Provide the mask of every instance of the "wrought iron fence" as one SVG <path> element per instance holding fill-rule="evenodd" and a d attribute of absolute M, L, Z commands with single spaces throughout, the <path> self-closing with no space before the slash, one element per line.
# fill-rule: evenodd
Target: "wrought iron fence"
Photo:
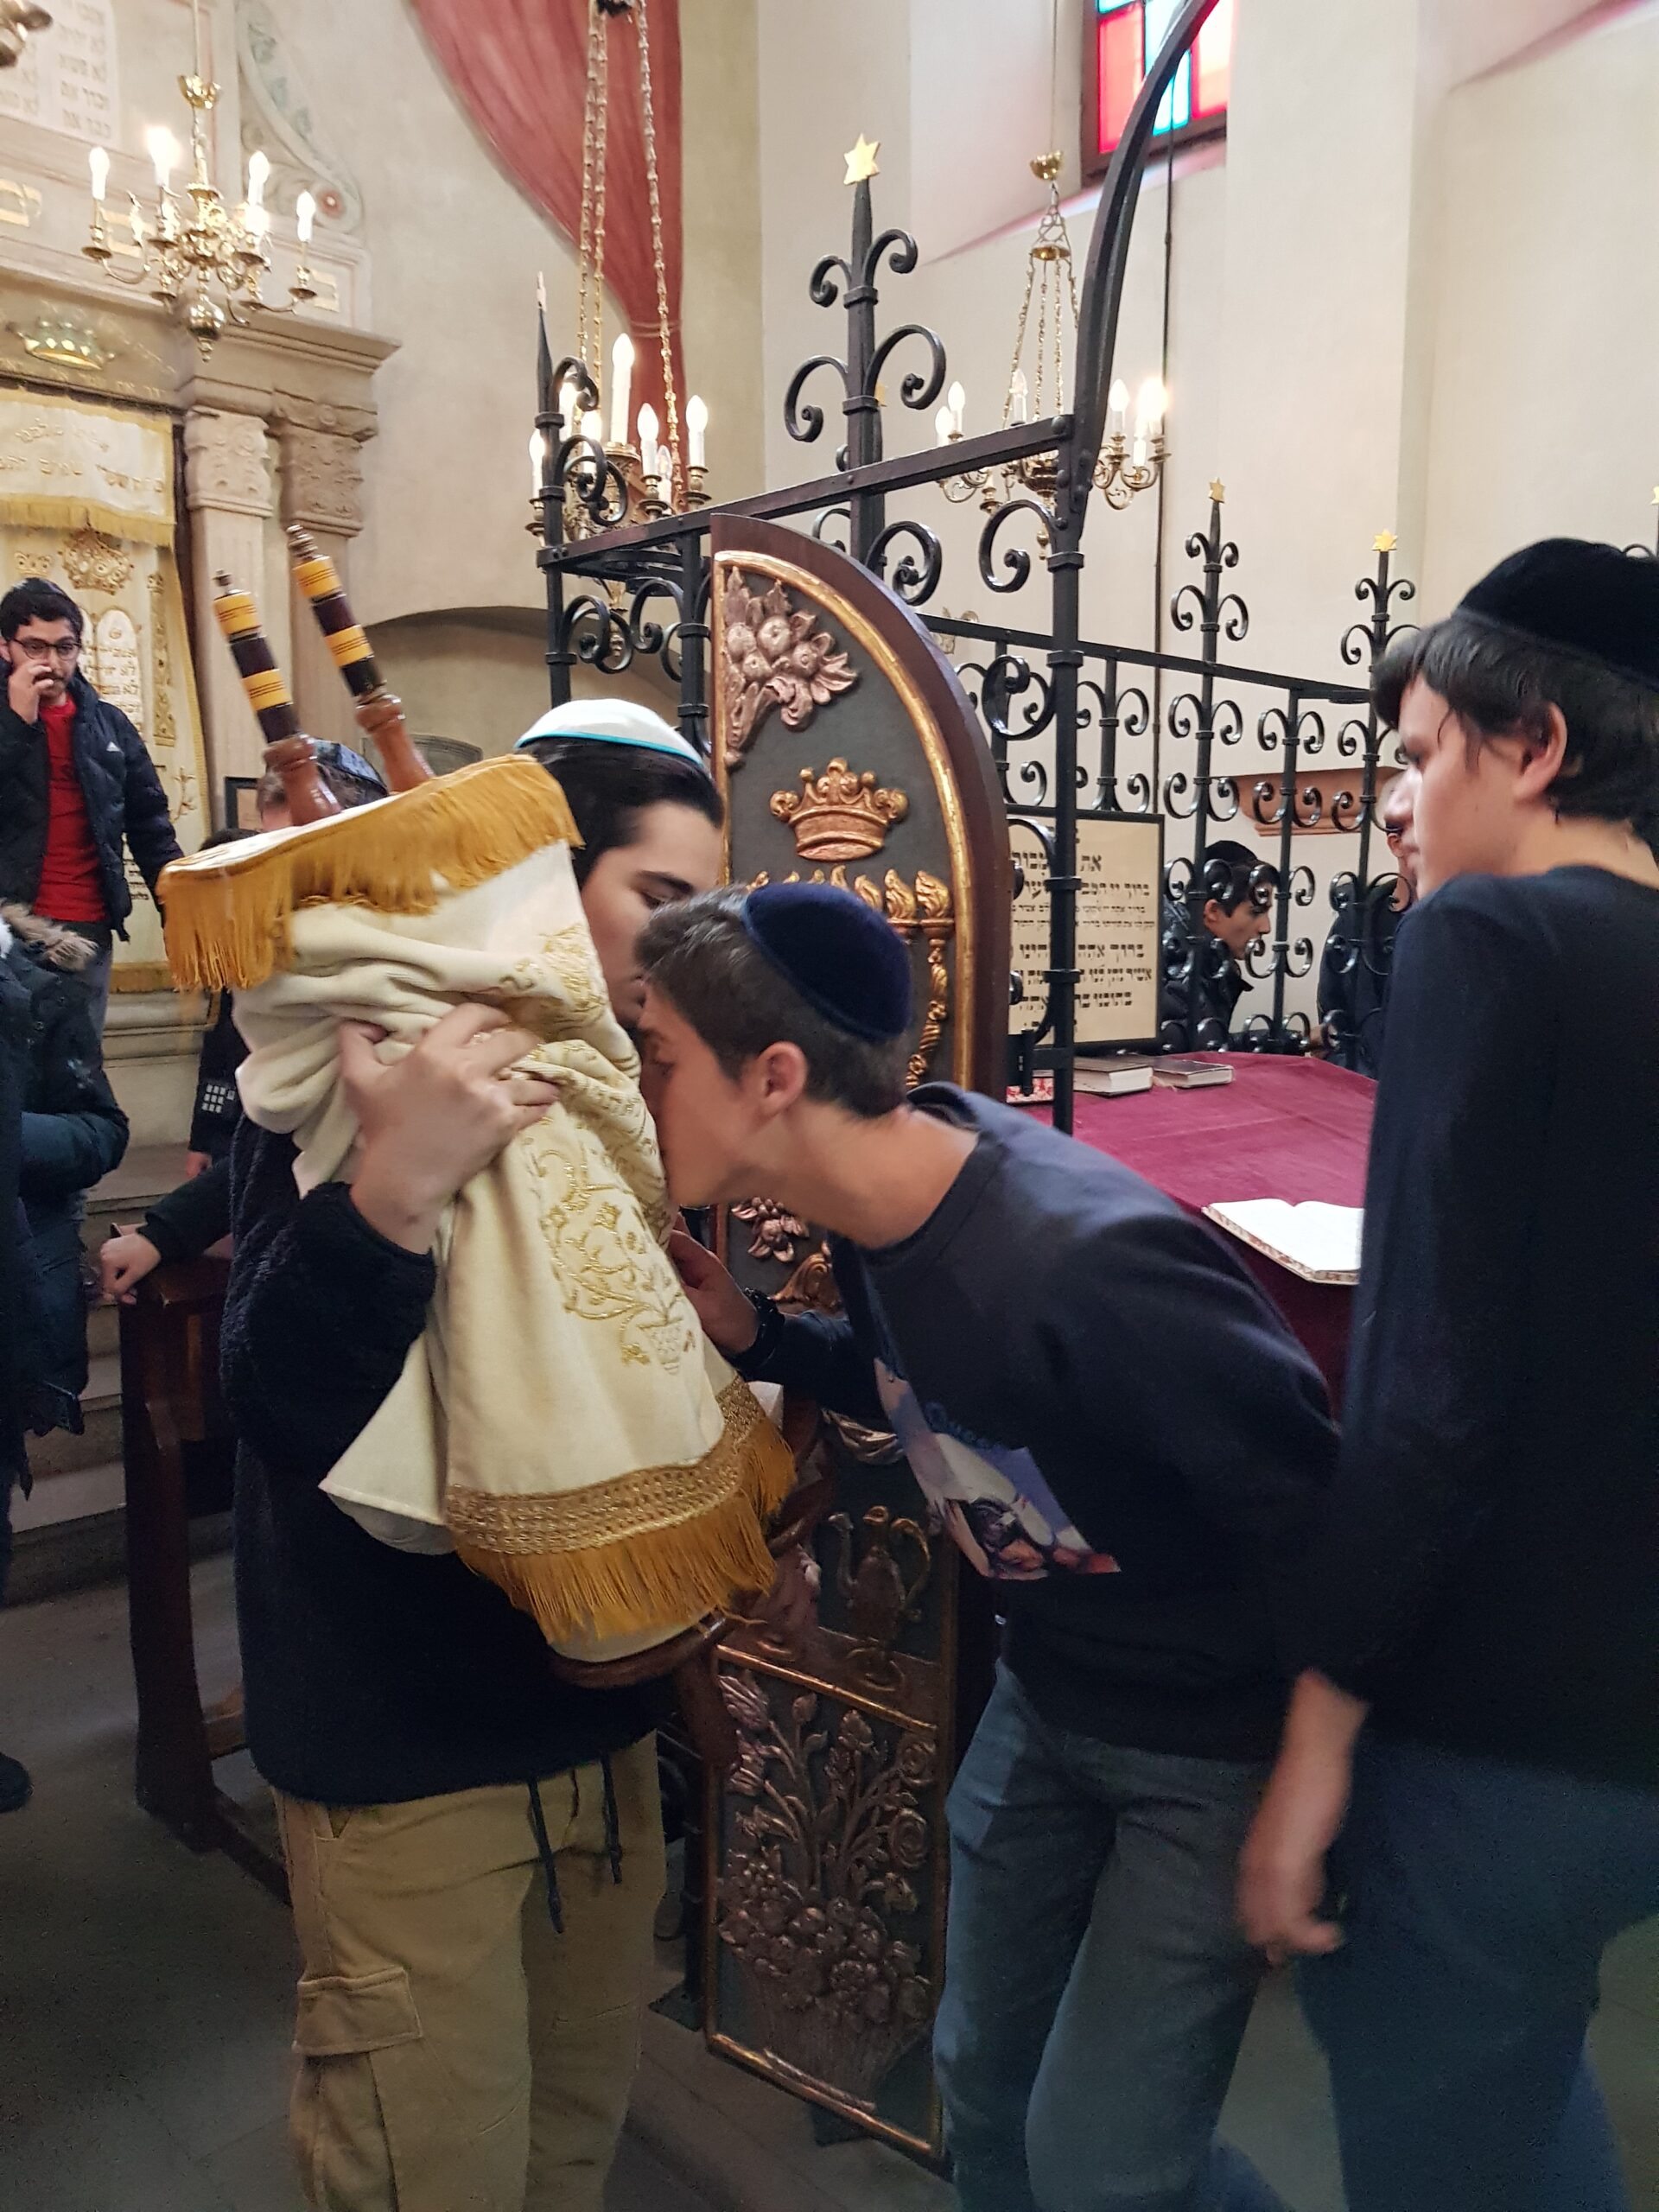
<path fill-rule="evenodd" d="M 953 649 L 1001 773 L 1009 815 L 1037 841 L 1047 871 L 1049 962 L 1012 1045 L 1016 1071 L 1052 1071 L 1056 1122 L 1071 1127 L 1077 1037 L 1079 822 L 1160 817 L 1165 828 L 1162 1003 L 1156 1044 L 1301 1051 L 1313 1039 L 1314 1012 L 1287 999 L 1324 957 L 1332 982 L 1365 974 L 1380 987 L 1392 938 L 1363 925 L 1394 891 L 1378 811 L 1383 748 L 1364 682 L 1413 587 L 1391 575 L 1391 545 L 1356 588 L 1370 610 L 1341 640 L 1341 659 L 1361 683 L 1255 670 L 1224 657 L 1248 634 L 1249 610 L 1227 580 L 1240 559 L 1213 498 L 1207 528 L 1185 542 L 1202 577 L 1175 593 L 1170 619 L 1198 647 L 1190 656 L 1092 641 L 1081 633 L 1079 582 L 1135 201 L 1158 99 L 1215 0 L 1185 0 L 1142 89 L 1103 188 L 1084 277 L 1073 383 L 1076 411 L 895 457 L 885 453 L 883 375 L 896 377 L 899 407 L 925 415 L 949 377 L 944 342 L 921 323 L 879 327 L 881 271 L 903 278 L 918 264 L 916 241 L 897 227 L 876 231 L 869 179 L 855 183 L 849 251 L 823 256 L 810 276 L 810 298 L 844 315 L 844 349 L 812 355 L 791 377 L 783 404 L 789 435 L 810 447 L 826 434 L 825 386 L 839 387 L 843 438 L 829 474 L 719 506 L 630 520 L 629 486 L 617 456 L 579 427 L 600 397 L 580 360 L 554 361 L 541 333 L 537 424 L 545 442 L 539 505 L 550 692 L 559 704 L 578 665 L 607 676 L 655 658 L 677 690 L 684 733 L 707 750 L 710 664 L 709 527 L 715 514 L 791 522 L 836 545 L 879 576 Z M 932 486 L 961 501 L 964 484 L 982 495 L 974 588 L 1013 602 L 1046 570 L 1049 618 L 1040 627 L 979 620 L 938 609 L 946 557 L 939 533 L 914 513 L 889 517 L 890 502 Z M 1255 1002 L 1238 1028 L 1209 1011 L 1229 955 L 1198 922 L 1208 895 L 1226 893 L 1218 863 L 1205 861 L 1218 832 L 1240 823 L 1271 845 L 1248 869 L 1243 894 L 1268 925 L 1237 972 Z M 1324 897 L 1296 840 L 1319 832 L 1346 842 Z M 1338 1018 L 1326 1043 L 1351 1059 L 1361 1045 Z M 1352 772 L 1327 792 L 1325 766 Z"/>

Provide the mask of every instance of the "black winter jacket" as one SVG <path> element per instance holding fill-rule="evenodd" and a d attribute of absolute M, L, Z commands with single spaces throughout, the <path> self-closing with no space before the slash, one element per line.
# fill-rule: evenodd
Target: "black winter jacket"
<path fill-rule="evenodd" d="M 43 1300 L 46 1381 L 76 1397 L 86 1381 L 86 1333 L 81 1276 L 80 1196 L 119 1162 L 126 1149 L 129 1126 L 105 1076 L 92 1006 L 74 971 L 87 956 L 84 939 L 12 909 L 0 928 L 0 968 L 21 994 L 21 1123 L 17 1188 L 23 1203 Z"/>
<path fill-rule="evenodd" d="M 181 855 L 154 764 L 133 724 L 78 674 L 69 686 L 76 710 L 73 751 L 100 866 L 107 917 L 121 936 L 133 904 L 124 861 L 123 843 L 129 847 L 153 894 L 163 868 Z M 14 711 L 0 686 L 0 898 L 31 907 L 36 899 L 47 843 L 49 798 L 49 756 L 43 723 L 23 721 Z"/>

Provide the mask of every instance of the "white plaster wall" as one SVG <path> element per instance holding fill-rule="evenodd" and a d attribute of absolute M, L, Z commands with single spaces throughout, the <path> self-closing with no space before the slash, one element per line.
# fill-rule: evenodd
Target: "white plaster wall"
<path fill-rule="evenodd" d="M 1425 609 L 1441 613 L 1489 564 L 1528 539 L 1554 532 L 1651 543 L 1656 514 L 1649 502 L 1659 475 L 1659 261 L 1653 251 L 1653 213 L 1659 207 L 1659 8 L 1650 6 L 1610 18 L 1580 39 L 1453 92 L 1442 111 L 1436 334 L 1427 533 L 1421 562 Z"/>

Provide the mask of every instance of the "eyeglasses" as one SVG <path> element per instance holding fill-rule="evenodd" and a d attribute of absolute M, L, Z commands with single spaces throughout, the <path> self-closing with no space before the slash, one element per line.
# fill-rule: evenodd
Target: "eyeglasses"
<path fill-rule="evenodd" d="M 75 660 L 79 650 L 79 640 L 73 638 L 57 641 L 18 638 L 12 641 L 26 659 L 41 664 L 50 658 L 54 658 L 67 664 Z"/>

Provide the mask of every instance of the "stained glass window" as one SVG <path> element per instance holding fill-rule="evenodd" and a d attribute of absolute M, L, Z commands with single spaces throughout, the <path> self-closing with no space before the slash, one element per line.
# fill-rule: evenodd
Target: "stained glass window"
<path fill-rule="evenodd" d="M 1093 48 L 1085 62 L 1092 92 L 1084 152 L 1085 174 L 1100 174 L 1116 147 L 1145 77 L 1148 57 L 1156 57 L 1179 10 L 1179 0 L 1089 0 L 1084 13 Z M 1213 134 L 1224 126 L 1230 89 L 1235 0 L 1219 0 L 1181 62 L 1160 105 L 1154 125 L 1156 137 L 1176 142 Z"/>

